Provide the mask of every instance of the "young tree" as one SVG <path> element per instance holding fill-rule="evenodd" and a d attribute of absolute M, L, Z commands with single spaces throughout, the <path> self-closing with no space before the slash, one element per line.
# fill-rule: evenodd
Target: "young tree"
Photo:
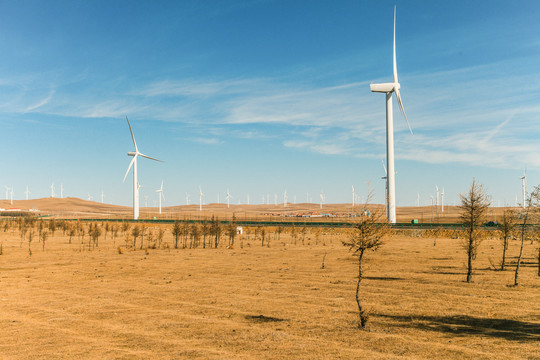
<path fill-rule="evenodd" d="M 206 238 L 209 234 L 210 232 L 210 228 L 206 220 L 204 220 L 202 224 L 203 245 L 203 248 L 206 248 Z"/>
<path fill-rule="evenodd" d="M 173 235 L 175 240 L 174 247 L 176 249 L 178 249 L 178 241 L 182 231 L 179 220 L 175 220 L 172 231 L 172 235 Z"/>
<path fill-rule="evenodd" d="M 498 229 L 503 246 L 502 259 L 500 267 L 500 270 L 503 271 L 505 270 L 506 254 L 510 240 L 512 239 L 516 222 L 516 218 L 514 212 L 511 210 L 504 210 L 502 220 L 500 224 Z"/>
<path fill-rule="evenodd" d="M 42 249 L 44 252 L 45 248 L 45 243 L 49 235 L 48 230 L 42 230 L 40 236 L 41 242 L 42 240 Z"/>
<path fill-rule="evenodd" d="M 521 261 L 523 255 L 524 243 L 526 235 L 528 229 L 527 227 L 528 223 L 533 222 L 533 218 L 538 216 L 538 211 L 540 207 L 540 185 L 535 187 L 532 193 L 529 194 L 522 215 L 522 220 L 520 226 L 520 235 L 521 239 L 520 252 L 517 260 L 514 277 L 514 286 L 519 286 L 519 273 Z M 539 272 L 540 275 L 540 269 Z"/>
<path fill-rule="evenodd" d="M 482 237 L 480 227 L 484 223 L 486 214 L 490 203 L 482 185 L 476 183 L 474 177 L 472 184 L 467 194 L 460 194 L 461 202 L 460 209 L 462 222 L 466 227 L 465 232 L 467 237 L 464 245 L 468 258 L 467 278 L 466 281 L 471 283 L 473 272 L 473 261 L 476 257 L 479 245 L 482 241 Z"/>
<path fill-rule="evenodd" d="M 141 233 L 140 227 L 137 225 L 135 225 L 132 230 L 133 242 L 133 249 L 136 250 L 136 241 L 137 237 L 139 237 Z"/>
<path fill-rule="evenodd" d="M 164 237 L 164 233 L 165 233 L 164 229 L 160 226 L 158 230 L 157 237 L 158 244 L 157 247 L 160 248 Z"/>
<path fill-rule="evenodd" d="M 369 213 L 364 211 L 359 216 L 358 220 L 349 236 L 346 240 L 342 240 L 343 245 L 349 247 L 353 254 L 358 257 L 358 279 L 356 289 L 356 300 L 359 312 L 359 318 L 360 320 L 359 327 L 364 328 L 368 320 L 368 316 L 367 312 L 362 306 L 360 299 L 360 284 L 363 278 L 363 257 L 367 251 L 376 251 L 383 243 L 384 238 L 387 234 L 389 229 L 389 225 L 382 216 L 382 213 L 378 212 Z M 371 192 L 367 198 L 369 202 L 373 196 Z"/>

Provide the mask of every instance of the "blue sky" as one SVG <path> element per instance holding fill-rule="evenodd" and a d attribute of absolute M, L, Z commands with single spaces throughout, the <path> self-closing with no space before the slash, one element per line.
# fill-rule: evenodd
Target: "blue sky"
<path fill-rule="evenodd" d="M 63 184 L 64 195 L 99 200 L 102 189 L 107 203 L 131 205 L 132 179 L 121 182 L 130 160 L 126 153 L 134 150 L 125 117 L 129 116 L 141 152 L 166 161 L 160 164 L 144 159 L 139 162 L 142 204 L 154 205 L 162 178 L 164 182 L 165 205 L 185 204 L 186 191 L 196 203 L 200 184 L 208 202 L 223 200 L 228 187 L 235 202 L 261 202 L 263 195 L 281 194 L 287 189 L 290 201 L 306 201 L 306 193 L 317 203 L 321 189 L 329 202 L 351 202 L 351 185 L 364 195 L 369 182 L 376 192 L 376 202 L 384 202 L 383 160 L 385 156 L 385 96 L 370 92 L 369 83 L 392 81 L 393 1 L 260 1 L 0 1 L 0 123 L 2 128 L 0 187 L 13 186 L 15 199 L 23 199 L 26 185 L 34 199 L 50 195 L 50 183 Z M 475 177 L 486 187 L 495 204 L 512 204 L 521 193 L 520 177 L 526 168 L 529 186 L 540 184 L 540 3 L 536 1 L 398 1 L 397 5 L 397 59 L 402 98 L 414 135 L 410 134 L 394 103 L 397 206 L 414 205 L 419 192 L 422 205 L 428 203 L 436 185 L 445 189 L 447 202 L 454 203 Z"/>

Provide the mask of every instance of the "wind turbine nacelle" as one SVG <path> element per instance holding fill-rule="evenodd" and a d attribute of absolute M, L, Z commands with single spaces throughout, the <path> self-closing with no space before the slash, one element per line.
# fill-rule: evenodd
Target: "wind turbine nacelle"
<path fill-rule="evenodd" d="M 370 84 L 370 86 L 371 92 L 388 93 L 392 92 L 397 89 L 399 90 L 400 87 L 399 83 L 384 83 L 380 84 Z"/>
<path fill-rule="evenodd" d="M 136 154 L 136 152 L 128 152 L 127 155 L 130 156 L 135 156 Z"/>

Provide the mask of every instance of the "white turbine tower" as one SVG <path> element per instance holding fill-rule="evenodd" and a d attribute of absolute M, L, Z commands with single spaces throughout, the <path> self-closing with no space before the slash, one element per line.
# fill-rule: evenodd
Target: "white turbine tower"
<path fill-rule="evenodd" d="M 444 186 L 443 189 L 441 193 L 441 212 L 444 212 L 444 197 L 445 193 L 444 190 Z"/>
<path fill-rule="evenodd" d="M 352 186 L 352 207 L 356 206 L 355 205 L 355 200 L 356 198 L 354 186 Z"/>
<path fill-rule="evenodd" d="M 13 192 L 14 194 L 13 189 L 13 185 L 10 189 L 10 204 L 13 205 Z"/>
<path fill-rule="evenodd" d="M 104 196 L 105 198 L 104 193 L 104 192 L 102 189 L 101 194 L 101 202 L 103 205 L 104 201 Z"/>
<path fill-rule="evenodd" d="M 156 159 L 143 154 L 139 152 L 129 121 L 127 115 L 126 118 L 130 131 L 132 139 L 134 144 L 135 150 L 134 152 L 128 152 L 128 156 L 132 156 L 133 158 L 129 165 L 124 178 L 124 182 L 132 166 L 133 166 L 133 217 L 135 220 L 139 218 L 139 194 L 140 184 L 138 183 L 137 170 L 137 160 L 138 156 L 161 162 L 161 160 Z"/>
<path fill-rule="evenodd" d="M 250 196 L 251 195 L 247 194 L 247 205 L 250 205 Z"/>
<path fill-rule="evenodd" d="M 30 193 L 27 185 L 26 187 L 26 192 L 25 190 L 26 200 L 30 199 L 29 198 L 29 195 Z"/>
<path fill-rule="evenodd" d="M 9 200 L 9 192 L 10 188 L 6 186 L 5 185 L 6 196 L 5 194 L 5 199 L 8 200 Z"/>
<path fill-rule="evenodd" d="M 53 182 L 50 187 L 51 191 L 51 198 L 54 198 L 56 195 L 54 191 L 54 182 Z"/>
<path fill-rule="evenodd" d="M 199 193 L 200 205 L 200 209 L 198 210 L 202 211 L 202 199 L 204 196 L 204 194 L 203 194 L 201 186 L 199 186 L 199 191 L 200 189 Z"/>
<path fill-rule="evenodd" d="M 87 194 L 87 200 L 90 201 L 92 200 L 92 196 L 88 193 Z"/>
<path fill-rule="evenodd" d="M 227 189 L 226 197 L 227 203 L 227 208 L 229 208 L 230 204 L 230 200 L 232 197 L 232 196 L 229 191 L 229 189 Z"/>
<path fill-rule="evenodd" d="M 435 204 L 438 208 L 439 204 L 439 198 L 440 194 L 438 186 L 436 184 L 436 204 Z"/>
<path fill-rule="evenodd" d="M 186 191 L 185 196 L 186 194 L 186 205 L 189 205 L 190 204 L 189 199 L 190 201 L 189 196 L 189 195 Z"/>
<path fill-rule="evenodd" d="M 287 207 L 287 203 L 288 199 L 287 190 L 285 190 L 283 196 L 284 203 L 284 207 Z"/>
<path fill-rule="evenodd" d="M 162 212 L 162 198 L 164 201 L 163 188 L 163 179 L 161 185 L 160 189 L 156 190 L 156 191 L 159 195 L 159 214 L 163 213 Z"/>
<path fill-rule="evenodd" d="M 522 196 L 523 200 L 522 205 L 523 208 L 526 208 L 526 204 L 527 188 L 527 182 L 526 171 L 525 171 L 523 176 L 520 178 L 522 181 Z"/>
<path fill-rule="evenodd" d="M 395 186 L 394 155 L 393 115 L 392 102 L 392 94 L 395 93 L 397 101 L 411 133 L 412 135 L 412 130 L 407 119 L 400 95 L 400 85 L 398 81 L 396 58 L 395 25 L 396 15 L 396 8 L 394 8 L 393 59 L 393 83 L 370 84 L 371 92 L 378 92 L 386 94 L 386 139 L 387 161 L 388 168 L 387 177 L 388 177 L 387 181 L 388 185 L 387 189 L 388 207 L 388 220 L 391 224 L 396 222 Z"/>
<path fill-rule="evenodd" d="M 322 206 L 325 200 L 325 197 L 323 192 L 321 189 L 320 198 L 320 209 L 322 209 Z"/>
<path fill-rule="evenodd" d="M 60 198 L 63 198 L 63 183 L 61 183 L 60 192 Z"/>
<path fill-rule="evenodd" d="M 386 175 L 380 178 L 384 180 L 385 180 L 385 196 L 386 214 L 388 220 L 390 216 L 389 208 L 390 209 L 389 203 L 388 188 L 388 173 L 385 165 L 384 160 L 382 160 L 382 164 L 384 169 L 385 174 Z"/>

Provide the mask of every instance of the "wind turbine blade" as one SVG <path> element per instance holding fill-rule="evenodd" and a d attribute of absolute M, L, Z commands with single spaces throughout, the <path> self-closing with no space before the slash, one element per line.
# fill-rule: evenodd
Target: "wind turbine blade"
<path fill-rule="evenodd" d="M 126 120 L 127 120 L 130 131 L 132 138 L 135 148 L 135 150 L 138 154 L 138 150 L 132 129 L 129 122 L 128 118 L 126 115 Z"/>
<path fill-rule="evenodd" d="M 399 107 L 406 121 L 406 122 L 411 134 L 413 134 L 413 132 L 409 123 L 403 106 L 402 101 L 400 94 L 400 92 L 397 88 L 395 91 L 395 92 Z"/>
<path fill-rule="evenodd" d="M 380 160 L 382 161 L 382 163 L 385 173 L 386 177 L 388 175 L 387 172 L 386 166 L 385 165 L 384 160 Z"/>
<path fill-rule="evenodd" d="M 154 158 L 150 157 L 141 153 L 138 153 L 138 155 L 140 155 L 142 157 L 150 159 L 155 161 L 162 162 L 164 161 Z"/>
<path fill-rule="evenodd" d="M 125 178 L 126 179 L 129 172 L 132 166 L 136 159 L 137 155 L 135 155 L 129 165 L 124 178 L 123 181 L 124 182 L 125 182 Z"/>
<path fill-rule="evenodd" d="M 397 67 L 396 60 L 396 42 L 395 38 L 396 18 L 396 7 L 395 5 L 394 12 L 394 24 L 393 43 L 393 77 L 394 83 L 398 83 Z"/>

